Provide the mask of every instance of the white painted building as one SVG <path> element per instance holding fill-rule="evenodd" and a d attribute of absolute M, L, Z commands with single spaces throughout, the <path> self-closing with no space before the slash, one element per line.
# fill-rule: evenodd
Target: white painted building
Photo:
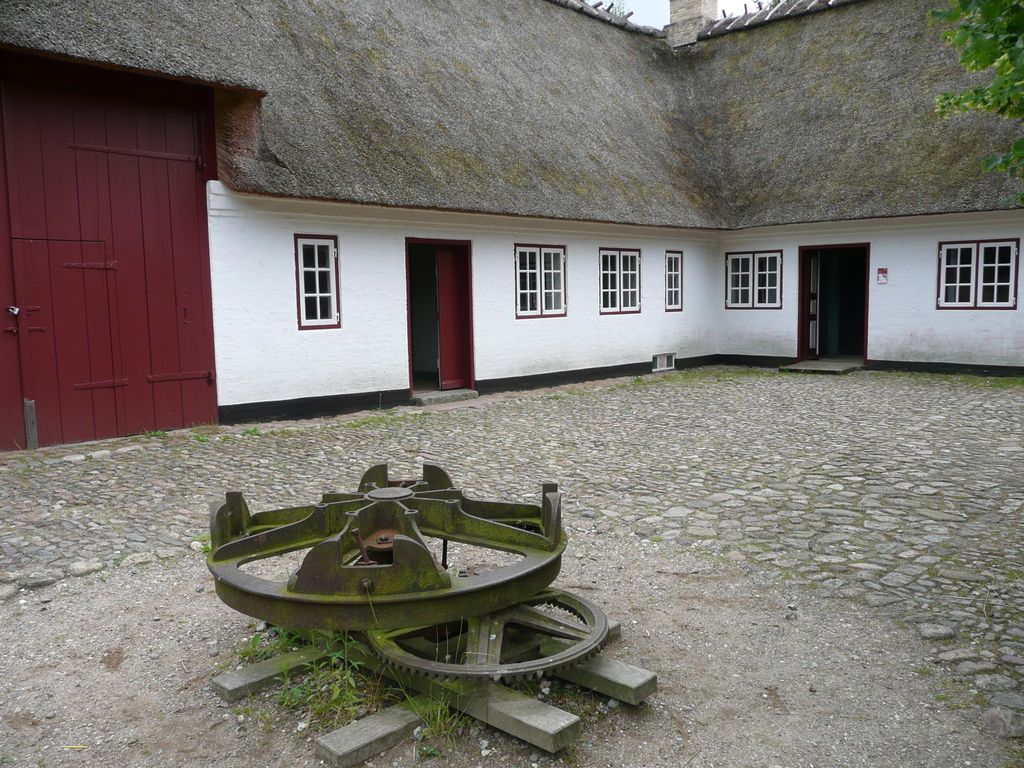
<path fill-rule="evenodd" d="M 871 367 L 1018 372 L 1024 370 L 1020 251 L 1024 225 L 1020 179 L 981 172 L 981 161 L 1014 140 L 1014 124 L 975 114 L 939 120 L 934 97 L 973 83 L 927 19 L 932 0 L 787 1 L 737 19 L 715 20 L 708 0 L 671 0 L 672 22 L 665 31 L 636 26 L 579 0 L 312 1 L 133 4 L 83 26 L 73 0 L 54 0 L 0 15 L 0 118 L 0 306 L 8 307 L 0 337 L 0 447 L 13 448 L 264 416 L 304 415 L 403 402 L 428 389 L 494 390 L 716 362 L 774 365 L 835 356 Z"/>
<path fill-rule="evenodd" d="M 224 406 L 379 392 L 404 397 L 411 385 L 410 294 L 407 289 L 407 240 L 468 241 L 471 245 L 472 303 L 472 367 L 475 387 L 506 387 L 563 376 L 601 375 L 605 369 L 643 372 L 657 354 L 672 353 L 678 366 L 717 361 L 784 363 L 800 358 L 800 249 L 828 251 L 853 244 L 864 246 L 857 268 L 866 292 L 856 320 L 867 327 L 867 345 L 856 352 L 871 365 L 900 367 L 915 363 L 983 368 L 1019 367 L 1024 359 L 1024 325 L 1013 301 L 1004 311 L 979 306 L 951 309 L 940 307 L 940 243 L 1008 243 L 1013 249 L 1011 297 L 1022 291 L 1017 252 L 1024 233 L 1024 212 L 1014 211 L 872 220 L 848 223 L 763 227 L 735 232 L 631 226 L 428 211 L 422 212 L 334 203 L 273 199 L 234 193 L 218 182 L 209 182 L 210 245 L 219 402 Z M 297 315 L 295 236 L 300 233 L 337 240 L 340 324 L 311 332 L 299 328 Z M 517 313 L 517 244 L 546 244 L 564 254 L 564 292 L 552 315 Z M 728 306 L 728 254 L 781 253 L 780 295 L 766 307 Z M 601 254 L 611 249 L 640 252 L 639 312 L 602 313 Z M 681 253 L 681 306 L 666 290 L 677 267 L 667 259 Z"/>

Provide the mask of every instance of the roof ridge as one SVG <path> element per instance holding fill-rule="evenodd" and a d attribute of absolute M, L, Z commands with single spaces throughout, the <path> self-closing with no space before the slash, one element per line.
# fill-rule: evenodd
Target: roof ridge
<path fill-rule="evenodd" d="M 733 17 L 724 17 L 717 20 L 697 35 L 699 41 L 724 35 L 736 31 L 754 28 L 785 19 L 833 9 L 864 0 L 783 0 L 772 7 L 763 7 L 754 0 L 750 0 L 759 6 L 757 10 Z"/>
<path fill-rule="evenodd" d="M 546 0 L 546 1 L 596 19 L 625 30 L 663 39 L 666 35 L 664 29 L 643 25 L 636 24 L 623 17 L 611 13 L 601 8 L 605 4 L 605 0 L 600 1 L 593 5 L 585 0 Z M 614 5 L 615 0 L 606 4 L 610 7 Z"/>

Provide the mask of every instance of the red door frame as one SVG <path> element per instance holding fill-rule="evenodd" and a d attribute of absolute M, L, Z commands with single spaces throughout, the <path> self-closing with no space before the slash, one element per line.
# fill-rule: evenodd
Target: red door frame
<path fill-rule="evenodd" d="M 810 251 L 836 250 L 862 248 L 865 253 L 865 268 L 864 331 L 864 361 L 868 361 L 868 324 L 870 300 L 871 248 L 870 242 L 853 243 L 799 246 L 798 251 L 799 257 L 798 262 L 799 280 L 798 293 L 799 297 L 798 312 L 798 326 L 796 358 L 797 362 L 808 359 L 804 352 L 807 347 L 809 332 L 808 328 L 809 316 L 807 296 L 810 286 L 805 283 L 805 262 Z M 820 288 L 819 290 L 818 305 L 818 317 L 820 323 L 821 311 Z M 820 280 L 821 262 L 819 262 L 819 282 Z"/>
<path fill-rule="evenodd" d="M 473 308 L 472 253 L 472 241 L 411 237 L 406 237 L 405 242 L 405 255 L 407 302 L 407 345 L 410 399 L 414 393 L 413 350 L 412 345 L 412 294 L 410 273 L 411 245 L 426 245 L 445 246 L 464 250 L 466 259 L 467 297 L 467 320 L 469 337 L 468 346 L 469 357 L 468 362 L 469 389 L 475 388 L 475 342 Z"/>

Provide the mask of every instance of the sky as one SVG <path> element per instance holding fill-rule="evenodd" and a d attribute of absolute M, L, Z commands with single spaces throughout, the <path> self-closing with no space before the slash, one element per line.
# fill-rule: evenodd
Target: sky
<path fill-rule="evenodd" d="M 668 23 L 669 7 L 669 0 L 619 0 L 626 3 L 630 9 L 634 11 L 631 21 L 643 25 L 647 25 L 660 28 Z M 750 8 L 754 8 L 754 0 L 718 0 L 719 15 L 723 9 L 731 16 L 742 14 L 745 1 Z"/>

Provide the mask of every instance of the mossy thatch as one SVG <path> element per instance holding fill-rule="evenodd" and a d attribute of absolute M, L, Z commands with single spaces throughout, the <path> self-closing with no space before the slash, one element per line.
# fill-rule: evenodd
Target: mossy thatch
<path fill-rule="evenodd" d="M 578 0 L 227 0 L 145 0 L 10 0 L 0 3 L 0 45 L 264 93 L 256 130 L 225 130 L 218 156 L 223 180 L 240 191 L 385 205 L 684 227 L 730 228 L 763 224 L 992 209 L 1009 206 L 1014 184 L 980 171 L 981 158 L 1007 142 L 1012 126 L 971 115 L 941 122 L 934 114 L 934 95 L 971 82 L 925 17 L 934 0 L 850 0 L 826 13 L 811 13 L 708 39 L 674 53 L 654 31 L 601 17 Z M 225 111 L 255 101 L 221 95 L 216 104 Z"/>

